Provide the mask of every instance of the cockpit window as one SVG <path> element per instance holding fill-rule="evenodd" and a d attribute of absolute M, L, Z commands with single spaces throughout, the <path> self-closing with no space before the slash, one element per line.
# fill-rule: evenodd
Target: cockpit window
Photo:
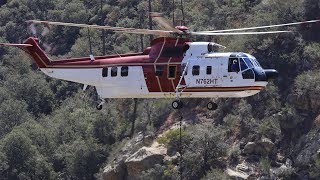
<path fill-rule="evenodd" d="M 248 69 L 248 67 L 244 61 L 245 60 L 241 59 L 240 62 L 241 71 L 243 71 L 247 69 Z"/>
<path fill-rule="evenodd" d="M 251 61 L 253 62 L 254 66 L 259 67 L 261 67 L 258 61 L 257 60 L 252 58 Z"/>
<path fill-rule="evenodd" d="M 258 66 L 256 62 L 255 63 L 254 59 L 251 59 L 253 64 L 254 64 L 255 68 L 256 67 Z"/>
<path fill-rule="evenodd" d="M 228 72 L 239 72 L 240 68 L 239 67 L 239 59 L 237 58 L 232 58 L 234 57 L 230 58 L 229 59 Z"/>
<path fill-rule="evenodd" d="M 249 58 L 243 58 L 248 67 L 251 68 L 254 66 Z"/>
<path fill-rule="evenodd" d="M 255 59 L 254 59 L 258 66 L 261 67 L 260 63 Z"/>

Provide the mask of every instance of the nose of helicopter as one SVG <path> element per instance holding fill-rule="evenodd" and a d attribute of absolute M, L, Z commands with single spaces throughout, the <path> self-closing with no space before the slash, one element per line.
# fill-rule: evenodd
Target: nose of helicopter
<path fill-rule="evenodd" d="M 267 80 L 276 79 L 277 78 L 279 73 L 278 72 L 277 70 L 273 69 L 265 69 L 264 71 L 266 75 Z"/>
<path fill-rule="evenodd" d="M 252 69 L 254 70 L 255 76 L 255 80 L 256 82 L 260 82 L 264 81 L 266 82 L 270 80 L 275 79 L 278 77 L 278 71 L 274 69 L 267 69 L 257 68 Z"/>

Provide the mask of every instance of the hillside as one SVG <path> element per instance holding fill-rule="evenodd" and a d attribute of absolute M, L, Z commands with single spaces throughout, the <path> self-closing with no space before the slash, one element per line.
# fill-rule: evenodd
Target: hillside
<path fill-rule="evenodd" d="M 130 179 L 178 179 L 181 172 L 184 179 L 225 179 L 229 177 L 272 179 L 320 179 L 320 39 L 320 23 L 283 28 L 277 30 L 291 30 L 295 33 L 255 36 L 201 37 L 193 37 L 192 41 L 213 41 L 228 47 L 224 51 L 235 51 L 247 52 L 255 56 L 264 68 L 273 68 L 279 70 L 279 78 L 268 84 L 267 88 L 255 96 L 238 99 L 215 99 L 219 106 L 216 111 L 207 111 L 205 107 L 208 99 L 184 99 L 186 106 L 180 111 L 171 109 L 171 99 L 108 99 L 105 107 L 99 112 L 95 108 L 98 98 L 94 88 L 90 87 L 83 92 L 82 85 L 49 78 L 36 68 L 25 53 L 17 48 L 0 47 L 0 179 L 107 179 L 111 178 Z M 33 19 L 139 28 L 148 28 L 148 0 L 99 0 L 86 1 L 74 0 L 70 1 L 54 0 L 7 0 L 0 2 L 0 42 L 20 43 L 32 34 L 24 21 Z M 320 5 L 318 0 L 293 0 L 288 2 L 279 0 L 212 0 L 200 1 L 184 0 L 183 7 L 187 26 L 194 31 L 247 27 L 286 23 L 320 18 Z M 51 47 L 50 58 L 89 56 L 90 51 L 86 29 L 57 26 L 50 29 L 50 33 L 40 40 L 49 43 Z M 141 51 L 150 44 L 149 36 L 132 35 L 90 30 L 93 55 L 116 54 Z M 169 19 L 183 19 L 179 1 L 175 1 L 163 0 L 152 0 L 152 11 L 161 12 Z M 182 148 L 179 147 L 179 130 L 175 129 L 180 119 L 179 114 L 183 115 Z"/>

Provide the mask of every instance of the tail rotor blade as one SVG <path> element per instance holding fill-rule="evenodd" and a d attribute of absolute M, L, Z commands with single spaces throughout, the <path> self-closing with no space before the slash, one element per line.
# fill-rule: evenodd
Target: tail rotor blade
<path fill-rule="evenodd" d="M 45 36 L 50 32 L 50 28 L 48 24 L 45 24 L 44 28 L 41 34 L 41 36 Z"/>
<path fill-rule="evenodd" d="M 34 37 L 35 36 L 36 38 L 37 34 L 37 30 L 34 23 L 31 23 L 29 26 L 30 30 Z"/>
<path fill-rule="evenodd" d="M 49 51 L 50 53 L 52 49 L 51 45 L 50 45 L 46 43 L 42 43 L 43 48 L 44 46 L 45 51 L 49 53 Z"/>
<path fill-rule="evenodd" d="M 50 32 L 50 28 L 49 24 L 43 23 L 44 26 L 42 32 L 38 34 L 38 30 L 36 26 L 36 23 L 30 22 L 26 22 L 29 23 L 29 27 L 30 31 L 33 35 L 35 37 L 39 39 L 39 43 L 40 45 L 46 52 L 51 53 L 52 49 L 51 44 L 48 44 L 44 42 L 44 37 Z"/>

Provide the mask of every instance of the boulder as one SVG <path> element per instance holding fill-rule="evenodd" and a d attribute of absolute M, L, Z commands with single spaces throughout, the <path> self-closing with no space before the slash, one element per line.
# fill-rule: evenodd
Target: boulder
<path fill-rule="evenodd" d="M 286 179 L 291 177 L 294 172 L 294 169 L 291 167 L 289 167 L 283 164 L 284 165 L 282 165 L 278 168 L 271 168 L 270 170 L 270 174 L 274 175 L 276 177 L 280 178 L 284 178 Z"/>
<path fill-rule="evenodd" d="M 271 152 L 275 147 L 275 145 L 270 139 L 266 138 L 262 138 L 260 143 L 263 147 L 266 152 L 267 153 Z"/>
<path fill-rule="evenodd" d="M 125 164 L 127 168 L 127 174 L 129 179 L 140 179 L 140 176 L 141 172 L 153 167 L 155 164 L 159 164 L 163 163 L 164 157 L 166 156 L 167 150 L 165 147 L 156 143 L 149 147 L 143 147 L 133 154 L 128 158 L 125 160 Z"/>
<path fill-rule="evenodd" d="M 249 166 L 244 163 L 240 163 L 242 164 L 238 164 L 236 167 L 236 170 L 240 172 L 249 173 L 251 170 L 250 171 Z"/>
<path fill-rule="evenodd" d="M 120 158 L 123 155 L 131 154 L 137 150 L 137 148 L 142 146 L 143 144 L 143 137 L 142 133 L 138 133 L 138 135 L 131 139 L 128 139 L 124 146 L 121 148 L 119 152 L 118 153 Z"/>
<path fill-rule="evenodd" d="M 143 140 L 143 145 L 146 146 L 151 146 L 153 142 L 154 138 L 152 135 L 148 135 L 144 137 Z"/>
<path fill-rule="evenodd" d="M 256 145 L 256 143 L 254 142 L 248 142 L 244 147 L 243 153 L 244 151 L 245 154 L 249 154 L 254 153 Z"/>
<path fill-rule="evenodd" d="M 278 152 L 276 158 L 277 162 L 284 163 L 285 161 L 285 157 L 279 153 Z"/>
<path fill-rule="evenodd" d="M 120 180 L 125 179 L 126 175 L 126 167 L 123 161 L 120 161 L 120 162 L 116 164 L 113 166 L 110 165 L 106 166 L 103 172 L 103 176 L 102 174 L 104 180 Z"/>
<path fill-rule="evenodd" d="M 249 175 L 247 173 L 235 171 L 229 168 L 227 168 L 226 173 L 227 174 L 229 178 L 238 180 L 239 179 L 248 179 Z"/>
<path fill-rule="evenodd" d="M 164 158 L 164 162 L 166 163 L 167 162 L 178 163 L 179 160 L 181 156 L 180 155 L 178 151 L 176 154 L 172 156 L 166 155 Z"/>
<path fill-rule="evenodd" d="M 127 141 L 123 147 L 117 152 L 117 156 L 105 167 L 103 172 L 102 177 L 105 180 L 114 180 L 131 179 L 128 175 L 127 164 L 126 164 L 128 159 L 133 158 L 133 156 L 143 152 L 143 148 L 139 148 L 145 145 L 152 145 L 153 148 L 158 148 L 157 146 L 152 144 L 153 138 L 153 136 L 149 135 L 148 136 L 144 136 L 142 132 L 139 132 L 138 135 L 131 139 L 127 139 L 124 141 Z M 153 153 L 156 154 L 156 152 L 146 148 L 147 149 L 146 153 L 149 154 L 149 155 Z M 143 162 L 147 161 L 142 158 L 141 162 Z M 160 147 L 160 150 L 164 151 L 163 148 Z M 153 160 L 151 155 L 151 162 Z M 147 159 L 150 158 L 150 157 L 146 157 Z M 149 152 L 150 150 L 152 153 Z M 166 153 L 166 148 L 165 151 Z"/>
<path fill-rule="evenodd" d="M 266 138 L 262 138 L 260 141 L 256 142 L 248 142 L 244 147 L 243 153 L 244 152 L 246 154 L 253 154 L 266 155 L 273 151 L 275 149 L 275 145 L 270 139 Z"/>
<path fill-rule="evenodd" d="M 286 167 L 291 168 L 292 166 L 292 162 L 288 157 L 286 160 L 285 166 L 286 164 Z"/>

